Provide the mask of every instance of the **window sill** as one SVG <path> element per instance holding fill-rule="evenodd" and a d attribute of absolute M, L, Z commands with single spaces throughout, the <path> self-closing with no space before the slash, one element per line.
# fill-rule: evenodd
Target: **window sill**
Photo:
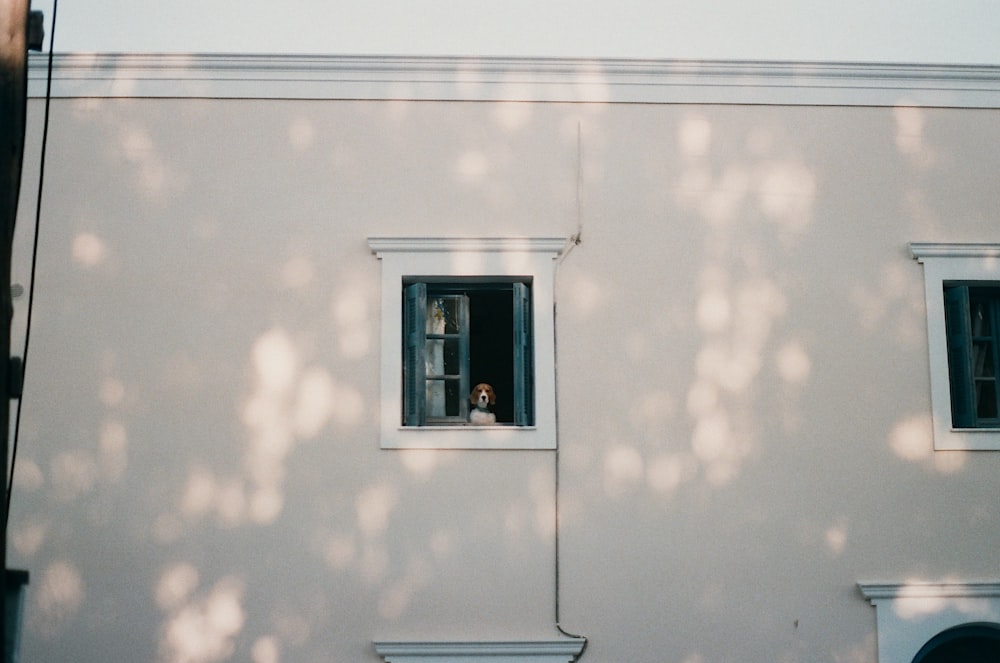
<path fill-rule="evenodd" d="M 551 450 L 556 448 L 554 436 L 547 436 L 537 427 L 505 425 L 485 426 L 461 425 L 429 425 L 431 426 L 411 427 L 400 426 L 391 431 L 383 431 L 382 448 L 391 449 L 488 449 Z"/>
<path fill-rule="evenodd" d="M 518 430 L 536 430 L 535 426 L 520 426 L 513 424 L 498 424 L 486 425 L 467 423 L 445 424 L 437 424 L 433 423 L 422 426 L 401 426 L 398 430 L 452 430 L 456 429 L 471 430 L 515 429 Z"/>
<path fill-rule="evenodd" d="M 936 436 L 935 441 L 935 450 L 987 451 L 1000 451 L 1000 428 L 951 428 L 948 434 L 944 436 Z"/>
<path fill-rule="evenodd" d="M 388 663 L 464 663 L 468 662 L 497 663 L 570 663 L 582 653 L 586 641 L 582 639 L 559 640 L 506 642 L 374 642 L 376 651 Z"/>

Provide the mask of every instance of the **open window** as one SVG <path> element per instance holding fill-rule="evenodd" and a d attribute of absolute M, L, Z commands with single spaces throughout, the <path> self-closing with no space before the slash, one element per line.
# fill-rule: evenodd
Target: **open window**
<path fill-rule="evenodd" d="M 934 445 L 936 450 L 1000 450 L 1000 244 L 944 244 L 914 243 L 909 246 L 914 257 L 924 265 L 924 273 Z"/>
<path fill-rule="evenodd" d="M 956 428 L 1000 428 L 1000 390 L 997 385 L 1000 374 L 998 348 L 1000 321 L 1000 282 L 944 282 L 944 295 L 952 417 L 952 425 Z"/>
<path fill-rule="evenodd" d="M 468 425 L 471 405 L 469 397 L 474 385 L 487 382 L 499 396 L 489 407 L 498 425 L 531 426 L 534 421 L 534 383 L 530 277 L 498 278 L 485 277 L 473 280 L 456 280 L 431 277 L 404 278 L 402 421 L 405 426 L 446 425 Z"/>
<path fill-rule="evenodd" d="M 380 407 L 381 444 L 382 448 L 554 449 L 556 444 L 555 415 L 554 285 L 555 260 L 567 245 L 566 238 L 369 238 L 369 246 L 382 262 L 381 396 Z M 497 397 L 491 409 L 497 421 L 491 425 L 469 425 L 470 391 L 479 382 L 490 383 Z"/>

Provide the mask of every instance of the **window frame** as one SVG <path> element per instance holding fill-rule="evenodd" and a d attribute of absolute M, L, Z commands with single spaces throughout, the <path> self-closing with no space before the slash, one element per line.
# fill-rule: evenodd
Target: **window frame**
<path fill-rule="evenodd" d="M 948 339 L 945 310 L 945 284 L 952 282 L 985 285 L 1000 282 L 1000 243 L 910 243 L 912 257 L 923 265 L 924 279 L 934 445 L 935 450 L 967 450 L 990 451 L 1000 450 L 1000 427 L 957 427 L 953 425 L 951 374 L 948 359 Z"/>
<path fill-rule="evenodd" d="M 555 262 L 569 243 L 565 237 L 505 238 L 446 238 L 368 237 L 368 246 L 381 262 L 381 318 L 380 447 L 391 449 L 556 449 L 554 299 Z M 529 426 L 480 426 L 440 425 L 405 426 L 402 418 L 403 334 L 403 284 L 415 276 L 445 281 L 531 278 L 531 328 L 533 351 L 534 424 Z"/>

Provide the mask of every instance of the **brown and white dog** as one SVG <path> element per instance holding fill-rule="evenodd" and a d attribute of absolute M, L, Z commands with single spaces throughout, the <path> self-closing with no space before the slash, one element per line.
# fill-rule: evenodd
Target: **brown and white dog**
<path fill-rule="evenodd" d="M 496 423 L 496 416 L 490 409 L 496 402 L 496 397 L 492 386 L 486 383 L 479 383 L 473 389 L 469 396 L 469 399 L 472 406 L 469 417 L 470 423 L 474 425 L 492 425 Z"/>

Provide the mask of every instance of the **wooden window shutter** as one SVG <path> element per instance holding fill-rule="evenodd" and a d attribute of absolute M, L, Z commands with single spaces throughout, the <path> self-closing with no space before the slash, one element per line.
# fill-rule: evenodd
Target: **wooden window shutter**
<path fill-rule="evenodd" d="M 969 296 L 969 286 L 946 286 L 944 292 L 947 345 L 953 426 L 960 428 L 975 427 L 976 417 L 974 398 L 975 391 L 972 382 L 972 357 Z"/>
<path fill-rule="evenodd" d="M 426 283 L 415 283 L 405 288 L 404 297 L 404 349 L 403 375 L 404 425 L 409 426 L 420 426 L 424 424 L 426 391 L 425 384 L 425 371 L 426 323 L 425 319 L 427 304 Z"/>
<path fill-rule="evenodd" d="M 513 283 L 514 365 L 514 424 L 521 426 L 529 426 L 534 424 L 534 388 L 531 307 L 530 289 L 525 283 Z"/>

